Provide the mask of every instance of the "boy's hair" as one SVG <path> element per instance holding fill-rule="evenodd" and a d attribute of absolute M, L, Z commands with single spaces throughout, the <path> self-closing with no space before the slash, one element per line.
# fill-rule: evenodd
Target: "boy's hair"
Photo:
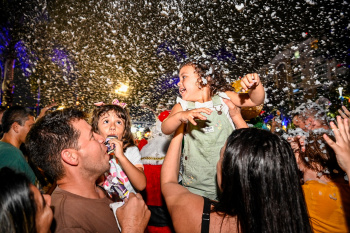
<path fill-rule="evenodd" d="M 220 66 L 216 64 L 212 61 L 201 59 L 192 59 L 194 60 L 189 60 L 180 65 L 179 71 L 180 69 L 186 66 L 192 66 L 195 70 L 195 71 L 199 76 L 198 80 L 196 81 L 198 82 L 200 87 L 205 87 L 203 86 L 209 85 L 210 89 L 210 95 L 212 96 L 219 92 L 232 91 L 234 90 L 231 84 L 227 81 L 225 76 Z M 207 84 L 202 82 L 205 78 L 207 80 Z M 210 79 L 207 78 L 210 77 Z"/>
<path fill-rule="evenodd" d="M 305 146 L 305 152 L 300 151 L 299 158 L 301 162 L 302 162 L 304 166 L 313 171 L 320 173 L 330 179 L 333 179 L 339 176 L 343 176 L 344 174 L 343 170 L 339 166 L 336 157 L 335 153 L 331 147 L 327 144 L 323 137 L 323 134 L 321 133 L 310 132 L 308 139 L 308 143 Z M 335 140 L 334 136 L 328 135 L 331 139 Z"/>
<path fill-rule="evenodd" d="M 125 122 L 125 127 L 122 139 L 124 147 L 124 152 L 128 147 L 135 146 L 135 144 L 133 136 L 131 132 L 131 123 L 130 116 L 127 109 L 117 105 L 105 105 L 97 107 L 93 111 L 91 121 L 92 129 L 94 132 L 99 133 L 98 128 L 98 122 L 101 116 L 105 114 L 110 111 L 114 111 L 118 117 L 124 120 Z"/>
<path fill-rule="evenodd" d="M 59 110 L 49 113 L 41 118 L 33 125 L 26 138 L 26 149 L 35 165 L 42 169 L 46 173 L 54 180 L 61 179 L 64 175 L 64 169 L 61 160 L 61 152 L 65 149 L 70 148 L 79 149 L 78 142 L 80 135 L 80 130 L 73 127 L 72 123 L 77 120 L 85 120 L 85 115 L 83 111 L 71 108 L 66 108 L 68 109 Z"/>
<path fill-rule="evenodd" d="M 2 119 L 2 124 L 3 132 L 5 133 L 9 132 L 10 129 L 12 125 L 16 122 L 20 125 L 23 126 L 25 123 L 29 118 L 29 116 L 33 116 L 33 113 L 28 109 L 24 107 L 20 106 L 15 106 L 8 108 L 4 113 Z"/>

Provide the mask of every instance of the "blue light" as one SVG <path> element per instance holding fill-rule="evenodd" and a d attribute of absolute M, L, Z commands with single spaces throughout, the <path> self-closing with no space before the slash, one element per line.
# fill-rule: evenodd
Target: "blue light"
<path fill-rule="evenodd" d="M 23 41 L 18 41 L 15 46 L 15 50 L 17 54 L 17 57 L 21 65 L 21 68 L 23 72 L 26 77 L 30 76 L 30 70 L 32 66 L 33 62 L 32 64 L 30 57 L 31 58 L 35 60 L 34 56 L 30 56 L 30 53 L 28 53 L 27 49 Z"/>

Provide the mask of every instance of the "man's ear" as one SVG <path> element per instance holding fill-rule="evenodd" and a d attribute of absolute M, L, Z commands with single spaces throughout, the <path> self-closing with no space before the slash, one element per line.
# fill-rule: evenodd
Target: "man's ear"
<path fill-rule="evenodd" d="M 19 131 L 20 124 L 18 122 L 14 122 L 11 126 L 11 129 L 16 133 L 20 132 Z"/>
<path fill-rule="evenodd" d="M 64 149 L 61 153 L 61 157 L 64 162 L 68 164 L 73 166 L 77 166 L 79 164 L 78 160 L 78 156 L 76 152 L 76 150 L 72 149 Z"/>

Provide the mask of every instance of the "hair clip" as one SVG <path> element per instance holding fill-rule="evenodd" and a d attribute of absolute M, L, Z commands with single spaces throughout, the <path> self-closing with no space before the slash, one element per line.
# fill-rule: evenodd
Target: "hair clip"
<path fill-rule="evenodd" d="M 125 103 L 118 102 L 120 101 L 118 99 L 114 99 L 112 102 L 113 105 L 117 105 L 123 108 L 124 108 L 128 105 Z M 94 103 L 95 106 L 101 106 L 105 105 L 104 102 L 101 101 L 101 102 Z"/>
<path fill-rule="evenodd" d="M 123 108 L 124 108 L 128 105 L 125 103 L 119 102 L 119 100 L 118 99 L 114 99 L 112 102 L 112 104 L 117 105 Z"/>

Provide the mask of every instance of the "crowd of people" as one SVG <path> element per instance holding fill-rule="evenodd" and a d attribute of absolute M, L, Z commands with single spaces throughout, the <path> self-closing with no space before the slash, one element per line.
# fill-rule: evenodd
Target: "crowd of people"
<path fill-rule="evenodd" d="M 244 93 L 235 93 L 218 66 L 201 60 L 194 60 L 181 65 L 179 72 L 179 97 L 171 112 L 167 111 L 160 114 L 157 121 L 158 137 L 153 139 L 139 151 L 131 133 L 131 119 L 126 105 L 116 100 L 111 104 L 97 103 L 89 120 L 86 113 L 73 108 L 46 112 L 50 107 L 44 108 L 37 120 L 27 108 L 18 105 L 0 110 L 2 137 L 0 143 L 0 232 L 185 232 L 350 232 L 350 184 L 346 174 L 350 173 L 350 112 L 343 106 L 335 122 L 328 122 L 325 112 L 317 105 L 313 104 L 297 110 L 292 120 L 297 129 L 284 136 L 264 129 L 250 128 L 240 113 L 240 107 L 260 105 L 266 96 L 258 74 L 247 74 L 241 81 Z M 47 184 L 43 181 L 49 181 L 50 189 L 44 188 Z"/>

